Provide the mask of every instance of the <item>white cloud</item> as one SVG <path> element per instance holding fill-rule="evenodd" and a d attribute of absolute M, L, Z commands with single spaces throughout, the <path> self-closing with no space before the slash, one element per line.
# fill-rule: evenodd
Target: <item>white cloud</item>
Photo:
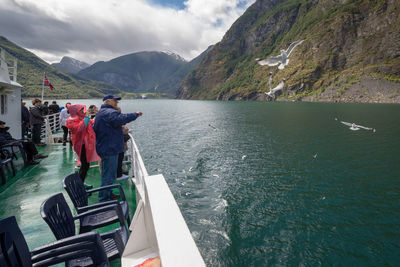
<path fill-rule="evenodd" d="M 140 51 L 174 51 L 188 60 L 198 55 L 210 45 L 220 41 L 224 34 L 234 22 L 254 0 L 186 0 L 185 9 L 179 10 L 151 4 L 144 0 L 64 0 L 0 0 L 0 34 L 22 46 L 27 48 L 48 62 L 57 62 L 65 55 L 91 63 L 101 60 L 108 60 L 118 56 Z"/>

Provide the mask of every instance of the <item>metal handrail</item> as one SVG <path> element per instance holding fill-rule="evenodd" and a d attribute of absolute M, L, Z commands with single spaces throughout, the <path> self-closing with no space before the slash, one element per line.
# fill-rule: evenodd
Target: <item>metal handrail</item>
<path fill-rule="evenodd" d="M 44 116 L 45 120 L 45 122 L 42 126 L 41 131 L 41 138 L 45 140 L 46 143 L 53 143 L 54 141 L 52 137 L 52 134 L 60 130 L 61 130 L 61 126 L 59 116 L 60 112 L 51 114 Z"/>
<path fill-rule="evenodd" d="M 133 173 L 134 179 L 135 187 L 139 194 L 136 195 L 137 204 L 141 198 L 144 202 L 144 178 L 149 175 L 148 174 L 138 148 L 134 140 L 133 136 L 129 133 L 128 132 L 129 137 L 130 137 L 127 143 L 128 147 L 128 151 L 127 155 L 130 159 L 131 165 L 131 173 Z"/>

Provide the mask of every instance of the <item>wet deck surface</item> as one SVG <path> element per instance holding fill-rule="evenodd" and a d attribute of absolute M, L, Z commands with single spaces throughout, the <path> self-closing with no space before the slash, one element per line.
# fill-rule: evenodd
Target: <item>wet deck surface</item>
<path fill-rule="evenodd" d="M 40 160 L 40 164 L 23 168 L 20 157 L 17 162 L 17 172 L 16 176 L 11 178 L 10 174 L 7 175 L 7 184 L 0 187 L 0 218 L 4 218 L 10 216 L 16 216 L 19 225 L 27 241 L 30 250 L 56 240 L 51 231 L 40 215 L 40 207 L 43 201 L 52 195 L 61 192 L 63 193 L 73 213 L 76 214 L 73 205 L 61 184 L 64 177 L 74 172 L 74 167 L 73 150 L 67 143 L 67 146 L 57 145 L 49 145 L 38 148 L 39 152 L 50 157 Z M 123 188 L 131 210 L 130 215 L 133 216 L 135 207 L 135 203 L 134 186 L 130 179 L 119 181 Z M 101 180 L 99 167 L 91 167 L 87 175 L 85 182 L 91 184 L 95 187 L 99 187 Z M 89 199 L 90 204 L 97 202 L 97 195 L 92 195 Z M 112 261 L 113 266 L 120 266 L 120 259 Z"/>

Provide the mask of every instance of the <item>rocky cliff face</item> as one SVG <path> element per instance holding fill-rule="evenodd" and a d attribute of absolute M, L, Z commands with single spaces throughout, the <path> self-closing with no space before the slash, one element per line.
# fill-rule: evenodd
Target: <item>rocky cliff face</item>
<path fill-rule="evenodd" d="M 285 1 L 273 0 L 259 0 L 248 9 L 232 26 L 221 41 L 208 53 L 196 69 L 188 75 L 179 88 L 178 97 L 198 99 L 267 99 L 264 93 L 269 91 L 268 78 L 269 71 L 273 73 L 273 87 L 283 79 L 287 79 L 280 99 L 323 101 L 400 102 L 400 24 L 396 21 L 400 14 L 400 0 L 289 0 Z M 281 71 L 275 66 L 270 67 L 258 65 L 255 59 L 278 55 L 281 49 L 287 49 L 290 43 L 301 39 L 305 40 L 291 53 L 289 64 Z"/>

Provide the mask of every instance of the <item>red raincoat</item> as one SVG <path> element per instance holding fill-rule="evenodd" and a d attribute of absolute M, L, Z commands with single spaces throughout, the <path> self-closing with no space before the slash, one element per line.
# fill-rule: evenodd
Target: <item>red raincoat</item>
<path fill-rule="evenodd" d="M 86 128 L 84 120 L 86 111 L 86 106 L 80 104 L 70 105 L 69 110 L 70 116 L 66 122 L 66 126 L 71 132 L 71 139 L 73 146 L 75 152 L 76 152 L 80 159 L 81 155 L 81 151 L 83 143 L 85 144 L 87 162 L 93 162 L 101 160 L 99 156 L 97 155 L 95 147 L 96 139 L 95 133 L 93 129 L 94 121 L 93 119 L 90 119 Z M 81 109 L 84 112 L 80 112 Z"/>

